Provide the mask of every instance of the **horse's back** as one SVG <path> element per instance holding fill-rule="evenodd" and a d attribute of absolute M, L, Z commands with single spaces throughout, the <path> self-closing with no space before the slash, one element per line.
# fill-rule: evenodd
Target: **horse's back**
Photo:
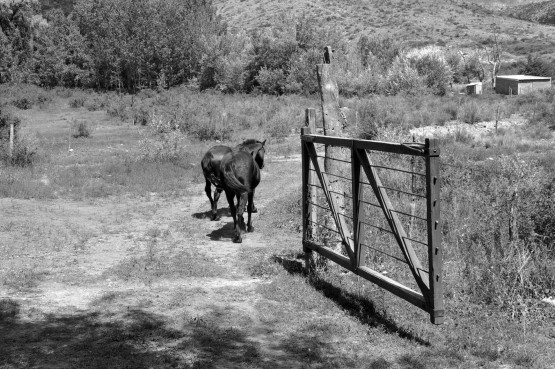
<path fill-rule="evenodd" d="M 248 152 L 240 150 L 234 150 L 224 156 L 221 162 L 222 173 L 221 180 L 223 187 L 236 192 L 252 192 L 260 182 L 260 171 L 252 156 Z"/>

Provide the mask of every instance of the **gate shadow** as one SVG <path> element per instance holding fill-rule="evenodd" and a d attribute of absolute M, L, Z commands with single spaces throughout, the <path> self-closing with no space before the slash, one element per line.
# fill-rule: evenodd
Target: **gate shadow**
<path fill-rule="evenodd" d="M 363 324 L 375 328 L 383 328 L 387 333 L 395 334 L 402 338 L 410 340 L 424 346 L 431 346 L 430 342 L 416 335 L 412 332 L 400 326 L 385 314 L 379 311 L 372 300 L 362 296 L 348 292 L 331 282 L 326 280 L 317 274 L 307 274 L 304 265 L 304 254 L 298 254 L 296 261 L 285 257 L 274 255 L 272 260 L 281 265 L 289 274 L 303 275 L 314 289 L 322 294 L 327 298 L 333 301 L 339 306 Z"/>

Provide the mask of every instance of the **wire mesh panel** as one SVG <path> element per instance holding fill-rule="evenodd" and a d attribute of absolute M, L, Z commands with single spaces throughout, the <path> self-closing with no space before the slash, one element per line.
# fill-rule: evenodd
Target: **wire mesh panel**
<path fill-rule="evenodd" d="M 433 323 L 441 324 L 443 320 L 443 308 L 441 270 L 441 246 L 439 222 L 439 152 L 434 141 L 427 140 L 426 144 L 397 144 L 314 135 L 306 128 L 301 136 L 303 148 L 303 208 L 304 226 L 303 243 L 307 252 L 314 250 L 352 271 L 429 312 Z M 335 157 L 326 156 L 326 147 L 334 146 Z"/>

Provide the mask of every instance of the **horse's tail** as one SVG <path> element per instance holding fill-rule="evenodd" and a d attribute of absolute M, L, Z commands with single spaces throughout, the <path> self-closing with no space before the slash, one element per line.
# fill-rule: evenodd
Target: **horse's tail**
<path fill-rule="evenodd" d="M 210 152 L 209 152 L 205 154 L 201 162 L 201 167 L 206 178 L 213 172 L 212 167 L 212 163 L 211 163 L 213 156 Z"/>
<path fill-rule="evenodd" d="M 218 187 L 219 185 L 219 180 L 216 175 L 215 173 L 217 172 L 214 167 L 213 158 L 215 157 L 209 151 L 203 158 L 201 162 L 201 166 L 205 177 L 208 180 L 214 185 Z"/>
<path fill-rule="evenodd" d="M 229 165 L 225 165 L 223 169 L 223 174 L 225 181 L 225 185 L 230 189 L 236 192 L 249 192 L 250 190 L 249 188 L 238 180 L 233 169 L 233 165 L 231 162 Z"/>

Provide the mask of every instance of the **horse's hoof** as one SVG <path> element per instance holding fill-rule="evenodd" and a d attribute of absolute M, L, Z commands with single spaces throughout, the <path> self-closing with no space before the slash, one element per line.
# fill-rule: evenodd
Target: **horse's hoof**
<path fill-rule="evenodd" d="M 222 218 L 221 217 L 217 215 L 213 215 L 211 218 L 212 221 L 218 221 Z"/>
<path fill-rule="evenodd" d="M 249 226 L 247 229 L 247 232 L 254 232 L 254 227 L 253 226 Z"/>
<path fill-rule="evenodd" d="M 237 237 L 233 239 L 233 243 L 242 243 L 242 237 Z"/>
<path fill-rule="evenodd" d="M 253 207 L 252 211 L 251 209 L 251 213 L 258 213 L 258 209 L 256 207 Z"/>

